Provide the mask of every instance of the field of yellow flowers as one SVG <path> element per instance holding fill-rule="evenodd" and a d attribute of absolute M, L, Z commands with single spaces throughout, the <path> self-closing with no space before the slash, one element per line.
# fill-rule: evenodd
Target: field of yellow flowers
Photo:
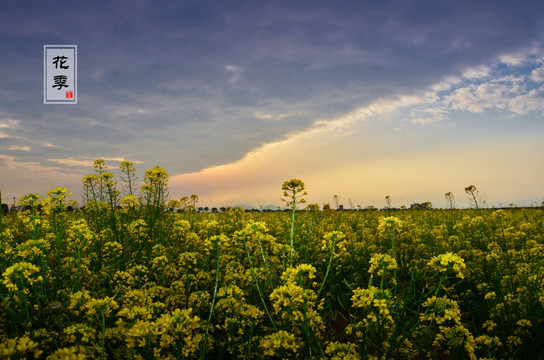
<path fill-rule="evenodd" d="M 25 211 L 11 212 L 0 217 L 0 358 L 13 359 L 424 359 L 544 359 L 544 209 L 399 211 L 395 212 L 322 212 L 315 206 L 304 207 L 304 182 L 294 179 L 284 183 L 282 189 L 288 212 L 248 213 L 236 208 L 220 213 L 175 212 L 176 203 L 166 203 L 168 175 L 160 166 L 146 171 L 142 186 L 136 185 L 132 163 L 122 162 L 122 184 L 118 184 L 103 162 L 96 161 L 94 173 L 82 179 L 87 202 L 84 210 L 66 211 L 70 193 L 61 187 L 50 191 L 45 199 L 33 193 L 20 198 Z"/>

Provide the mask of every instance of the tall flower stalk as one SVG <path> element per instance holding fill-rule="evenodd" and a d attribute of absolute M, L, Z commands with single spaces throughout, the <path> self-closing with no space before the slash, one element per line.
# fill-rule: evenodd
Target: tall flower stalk
<path fill-rule="evenodd" d="M 145 220 L 149 227 L 148 232 L 149 238 L 153 238 L 156 235 L 154 230 L 157 224 L 159 224 L 162 216 L 166 207 L 166 200 L 168 196 L 168 172 L 159 166 L 155 166 L 154 168 L 146 170 L 144 176 L 144 185 L 141 186 L 141 191 L 143 195 L 143 202 L 145 205 Z"/>
<path fill-rule="evenodd" d="M 479 192 L 476 187 L 477 186 L 471 185 L 467 187 L 466 186 L 465 191 L 468 197 L 472 207 L 473 207 L 477 210 L 481 208 L 482 201 L 480 197 Z"/>
<path fill-rule="evenodd" d="M 3 213 L 3 208 L 0 208 L 0 233 L 4 232 L 3 231 L 3 222 L 2 218 L 4 214 Z M 0 206 L 2 206 L 2 202 L 1 191 L 0 192 Z"/>
<path fill-rule="evenodd" d="M 284 191 L 283 196 L 287 198 L 281 198 L 286 203 L 286 207 L 293 209 L 292 210 L 292 217 L 290 237 L 290 266 L 293 267 L 294 236 L 295 216 L 297 207 L 297 203 L 301 204 L 307 202 L 302 196 L 308 195 L 306 191 L 304 191 L 305 187 L 304 182 L 299 179 L 290 179 L 292 180 L 285 181 L 282 186 L 282 190 Z"/>

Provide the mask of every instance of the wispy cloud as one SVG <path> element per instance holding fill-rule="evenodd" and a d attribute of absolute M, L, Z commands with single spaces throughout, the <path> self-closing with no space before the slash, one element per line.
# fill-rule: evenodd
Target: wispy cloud
<path fill-rule="evenodd" d="M 7 129 L 14 129 L 18 128 L 19 120 L 8 119 L 6 120 L 0 120 L 0 128 Z"/>
<path fill-rule="evenodd" d="M 505 64 L 511 66 L 517 66 L 522 64 L 526 61 L 527 57 L 527 53 L 525 52 L 520 52 L 516 54 L 512 53 L 511 53 L 500 57 L 500 61 Z"/>
<path fill-rule="evenodd" d="M 255 117 L 265 120 L 280 120 L 284 118 L 293 115 L 291 114 L 276 114 L 278 115 L 268 114 L 259 112 L 255 114 Z"/>
<path fill-rule="evenodd" d="M 534 89 L 528 90 L 526 86 L 514 82 L 506 83 L 487 82 L 482 84 L 477 85 L 473 84 L 456 90 L 450 95 L 446 96 L 445 100 L 451 109 L 467 111 L 475 113 L 481 113 L 487 110 L 493 110 L 504 111 L 520 115 L 524 115 L 534 111 L 542 111 L 544 108 L 541 101 L 543 92 L 542 89 Z"/>
<path fill-rule="evenodd" d="M 232 75 L 230 79 L 230 82 L 234 83 L 235 82 L 240 78 L 242 70 L 240 69 L 242 68 L 232 65 L 225 65 L 224 69 Z"/>
<path fill-rule="evenodd" d="M 544 67 L 540 67 L 536 69 L 534 69 L 531 73 L 531 77 L 530 75 L 531 80 L 532 80 L 536 82 L 544 82 Z"/>
<path fill-rule="evenodd" d="M 496 108 L 505 109 L 509 100 L 509 96 L 516 95 L 520 92 L 512 88 L 503 84 L 496 84 L 486 83 L 488 84 L 475 85 L 471 85 L 461 88 L 455 90 L 453 94 L 449 95 L 445 98 L 451 109 L 467 111 L 475 113 L 481 113 L 488 109 Z"/>
<path fill-rule="evenodd" d="M 437 115 L 437 116 L 422 118 L 414 118 L 409 121 L 413 124 L 426 125 L 442 121 L 446 118 L 445 115 Z"/>
<path fill-rule="evenodd" d="M 472 68 L 471 68 L 462 73 L 463 77 L 470 79 L 477 79 L 484 78 L 490 75 L 490 70 L 489 66 L 484 65 L 476 67 Z"/>
<path fill-rule="evenodd" d="M 50 158 L 46 160 L 48 161 L 62 165 L 72 167 L 83 167 L 88 169 L 92 169 L 94 161 L 98 159 L 96 158 L 85 157 L 81 158 L 76 158 L 70 157 L 72 158 L 66 158 L 58 159 Z M 103 157 L 102 159 L 109 162 L 113 161 L 114 162 L 120 162 L 128 160 L 122 157 Z M 144 162 L 140 161 L 135 161 L 129 160 L 136 164 L 140 164 Z"/>
<path fill-rule="evenodd" d="M 510 100 L 508 104 L 508 110 L 516 114 L 521 115 L 525 115 L 530 113 L 534 111 L 537 111 L 544 115 L 544 101 L 543 103 L 544 88 L 540 88 L 538 89 L 534 89 L 522 95 L 517 96 Z"/>
<path fill-rule="evenodd" d="M 31 150 L 32 149 L 28 146 L 10 146 L 8 149 L 8 150 L 13 151 L 25 151 L 27 152 Z"/>
<path fill-rule="evenodd" d="M 30 174 L 42 176 L 46 174 L 45 179 L 55 178 L 56 179 L 63 176 L 67 176 L 67 174 L 63 172 L 62 168 L 54 166 L 47 166 L 35 161 L 27 161 L 19 157 L 0 154 L 0 159 L 4 166 L 12 171 L 21 175 L 26 173 L 28 177 Z"/>

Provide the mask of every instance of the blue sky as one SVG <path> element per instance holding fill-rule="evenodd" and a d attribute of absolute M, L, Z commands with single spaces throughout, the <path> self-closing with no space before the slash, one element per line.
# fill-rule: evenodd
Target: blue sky
<path fill-rule="evenodd" d="M 474 183 L 489 204 L 540 204 L 544 199 L 544 141 L 544 101 L 544 3 L 537 1 L 306 1 L 114 1 L 79 2 L 3 1 L 0 5 L 0 140 L 0 189 L 5 200 L 62 185 L 70 189 L 78 201 L 82 177 L 91 172 L 93 159 L 104 158 L 112 170 L 124 159 L 134 161 L 142 179 L 144 170 L 159 164 L 171 174 L 170 195 L 175 198 L 197 192 L 204 206 L 281 204 L 281 182 L 296 177 L 306 181 L 309 201 L 324 204 L 337 194 L 344 203 L 383 206 L 387 194 L 397 206 L 430 200 L 437 206 L 444 205 L 444 192 L 453 191 L 459 206 L 467 205 L 464 187 Z M 78 45 L 78 105 L 43 105 L 43 45 Z"/>

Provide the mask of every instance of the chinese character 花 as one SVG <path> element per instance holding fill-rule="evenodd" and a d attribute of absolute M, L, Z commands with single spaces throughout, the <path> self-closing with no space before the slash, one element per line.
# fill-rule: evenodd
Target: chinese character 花
<path fill-rule="evenodd" d="M 59 67 L 59 65 L 61 69 L 68 69 L 69 67 L 68 65 L 64 66 L 68 57 L 64 56 L 57 56 L 53 58 L 53 64 L 54 64 L 56 69 L 60 68 Z"/>

